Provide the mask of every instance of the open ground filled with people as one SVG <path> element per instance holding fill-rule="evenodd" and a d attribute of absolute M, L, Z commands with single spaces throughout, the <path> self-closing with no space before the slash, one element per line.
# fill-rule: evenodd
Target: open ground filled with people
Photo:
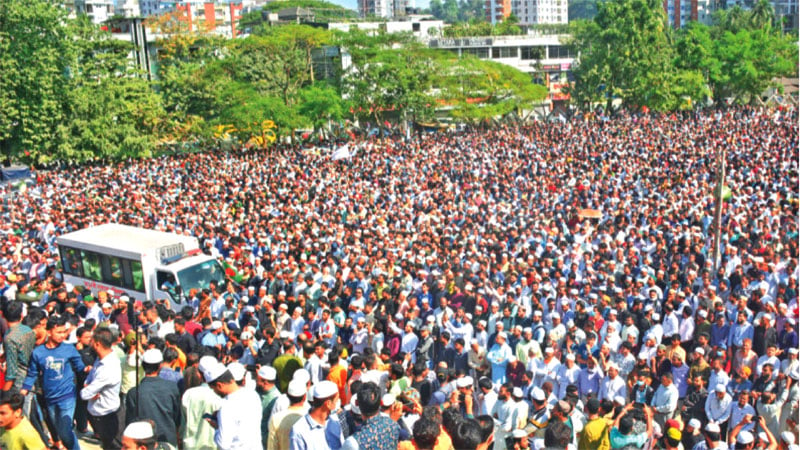
<path fill-rule="evenodd" d="M 628 114 L 560 122 L 356 139 L 348 144 L 350 157 L 335 160 L 324 150 L 281 144 L 265 150 L 210 151 L 34 172 L 35 183 L 23 190 L 3 185 L 0 261 L 2 359 L 0 409 L 0 449 L 80 448 L 90 444 L 106 449 L 533 449 L 796 449 L 798 440 L 798 109 L 733 107 L 671 114 Z M 124 290 L 67 282 L 56 239 L 63 234 L 110 222 L 196 237 L 203 252 L 219 259 L 225 278 L 166 298 L 135 299 Z M 717 186 L 724 159 L 724 187 Z"/>

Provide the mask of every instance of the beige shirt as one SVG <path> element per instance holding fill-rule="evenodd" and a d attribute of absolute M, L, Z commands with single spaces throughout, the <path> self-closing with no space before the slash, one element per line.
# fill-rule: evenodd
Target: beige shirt
<path fill-rule="evenodd" d="M 300 406 L 291 406 L 287 409 L 274 414 L 270 419 L 268 427 L 268 431 L 267 450 L 288 450 L 290 447 L 290 432 L 295 423 L 305 415 L 308 409 L 305 404 Z"/>

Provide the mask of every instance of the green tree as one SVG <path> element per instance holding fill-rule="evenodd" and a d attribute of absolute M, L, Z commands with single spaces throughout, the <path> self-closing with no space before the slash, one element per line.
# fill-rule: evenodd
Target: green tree
<path fill-rule="evenodd" d="M 575 83 L 570 92 L 575 102 L 581 107 L 591 107 L 595 102 L 605 101 L 607 109 L 611 109 L 614 99 L 620 99 L 625 107 L 648 107 L 655 110 L 674 109 L 678 98 L 684 96 L 687 86 L 676 86 L 676 80 L 698 80 L 697 74 L 676 72 L 673 63 L 674 49 L 669 39 L 664 12 L 659 0 L 612 0 L 598 4 L 598 13 L 591 22 L 579 21 L 573 24 L 573 38 L 571 44 L 580 57 L 574 69 Z M 694 98 L 701 98 L 706 94 L 703 86 L 692 82 L 690 95 Z"/>
<path fill-rule="evenodd" d="M 485 0 L 459 0 L 458 17 L 458 21 L 468 22 L 476 20 L 486 20 L 485 5 Z"/>
<path fill-rule="evenodd" d="M 514 14 L 512 14 L 500 23 L 495 26 L 492 34 L 497 36 L 518 35 L 522 34 L 522 29 L 518 26 L 519 20 Z"/>
<path fill-rule="evenodd" d="M 588 20 L 593 19 L 597 12 L 597 0 L 570 0 L 568 6 L 568 10 L 569 22 L 585 19 Z"/>
<path fill-rule="evenodd" d="M 765 28 L 752 30 L 742 29 L 735 33 L 727 31 L 715 43 L 714 52 L 720 66 L 719 74 L 710 80 L 716 101 L 720 102 L 727 98 L 742 102 L 755 100 L 766 88 L 776 85 L 774 79 L 780 76 L 797 75 L 797 47 L 791 38 Z"/>
<path fill-rule="evenodd" d="M 78 161 L 94 159 L 115 159 L 152 156 L 157 148 L 159 131 L 164 124 L 165 113 L 160 96 L 155 93 L 146 79 L 131 66 L 128 55 L 132 48 L 130 43 L 112 39 L 109 33 L 100 30 L 86 17 L 81 17 L 74 21 L 68 22 L 72 45 L 70 56 L 70 75 L 62 107 L 66 119 L 55 128 L 59 138 L 54 152 L 38 159 L 42 161 L 57 159 Z"/>
<path fill-rule="evenodd" d="M 750 23 L 750 27 L 754 29 L 770 29 L 775 21 L 775 12 L 770 0 L 759 0 L 757 2 L 749 13 L 748 18 Z"/>
<path fill-rule="evenodd" d="M 459 58 L 449 57 L 438 60 L 437 76 L 433 85 L 438 94 L 440 102 L 446 106 L 454 119 L 476 125 L 507 116 L 512 113 L 519 117 L 523 117 L 523 111 L 531 109 L 548 95 L 545 87 L 532 83 L 530 76 L 512 67 L 502 64 L 470 57 Z"/>
<path fill-rule="evenodd" d="M 380 126 L 387 119 L 387 115 L 404 115 L 413 120 L 421 120 L 431 115 L 434 101 L 430 94 L 431 82 L 435 68 L 430 51 L 412 47 L 400 49 L 383 49 L 369 59 L 362 59 L 357 64 L 354 57 L 354 66 L 342 77 L 342 92 L 351 104 L 357 116 L 372 120 Z"/>
<path fill-rule="evenodd" d="M 5 161 L 15 160 L 36 161 L 53 152 L 60 142 L 54 130 L 65 120 L 63 106 L 67 90 L 71 47 L 65 11 L 44 0 L 4 0 L 0 5 L 0 84 L 0 150 Z"/>
<path fill-rule="evenodd" d="M 298 112 L 318 130 L 325 128 L 331 122 L 339 122 L 343 120 L 345 116 L 345 104 L 335 87 L 319 83 L 302 88 L 299 94 Z"/>

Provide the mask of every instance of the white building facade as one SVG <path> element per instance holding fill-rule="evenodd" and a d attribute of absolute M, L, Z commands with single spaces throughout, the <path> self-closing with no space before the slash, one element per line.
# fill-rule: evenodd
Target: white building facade
<path fill-rule="evenodd" d="M 514 15 L 519 18 L 520 24 L 525 25 L 556 24 L 568 24 L 568 0 L 511 0 L 511 9 Z"/>

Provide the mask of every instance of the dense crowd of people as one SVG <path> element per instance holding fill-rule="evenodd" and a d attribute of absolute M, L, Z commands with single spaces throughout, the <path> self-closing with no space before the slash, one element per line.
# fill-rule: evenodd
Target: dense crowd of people
<path fill-rule="evenodd" d="M 519 449 L 795 449 L 798 436 L 798 110 L 739 108 L 667 115 L 619 115 L 613 118 L 398 137 L 371 137 L 354 143 L 355 155 L 342 161 L 287 145 L 263 151 L 211 152 L 35 173 L 36 185 L 20 193 L 5 185 L 0 247 L 3 354 L 0 405 L 0 449 L 79 448 L 79 435 L 109 449 Z M 110 222 L 195 236 L 203 250 L 225 262 L 228 280 L 185 293 L 185 298 L 135 301 L 118 291 L 95 292 L 64 282 L 55 238 L 60 234 Z M 722 209 L 719 258 L 714 261 L 715 189 L 721 156 L 725 153 L 727 197 Z M 585 209 L 599 211 L 598 218 L 588 218 Z"/>

